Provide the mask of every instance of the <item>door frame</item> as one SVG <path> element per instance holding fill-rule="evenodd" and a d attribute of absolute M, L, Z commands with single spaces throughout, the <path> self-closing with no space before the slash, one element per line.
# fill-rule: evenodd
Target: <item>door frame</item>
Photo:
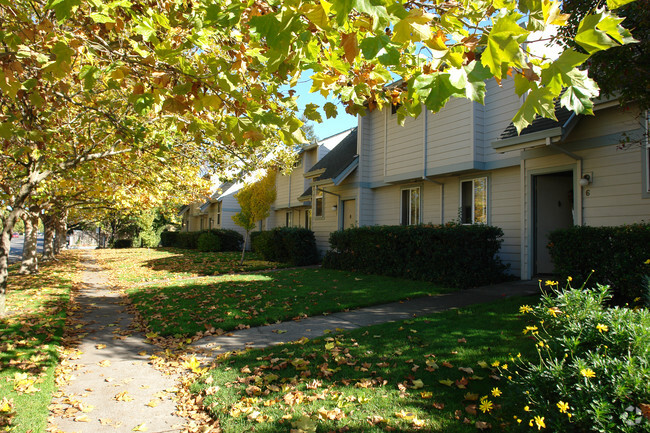
<path fill-rule="evenodd" d="M 535 195 L 534 187 L 535 185 L 535 176 L 566 172 L 572 172 L 573 194 L 574 207 L 573 222 L 574 225 L 581 225 L 582 217 L 582 193 L 581 188 L 578 182 L 581 169 L 581 161 L 577 161 L 577 163 L 565 165 L 556 166 L 527 170 L 525 178 L 527 182 L 526 192 L 527 202 L 526 210 L 527 214 L 526 223 L 526 256 L 527 262 L 525 267 L 526 273 L 522 279 L 529 279 L 533 277 L 536 265 L 535 242 L 535 220 L 536 222 Z"/>
<path fill-rule="evenodd" d="M 358 207 L 358 199 L 357 195 L 340 195 L 338 203 L 339 203 L 338 208 L 338 215 L 337 230 L 343 230 L 344 220 L 344 206 L 343 202 L 349 200 L 355 200 L 355 207 L 357 218 L 357 222 L 359 218 L 358 215 L 359 208 Z"/>

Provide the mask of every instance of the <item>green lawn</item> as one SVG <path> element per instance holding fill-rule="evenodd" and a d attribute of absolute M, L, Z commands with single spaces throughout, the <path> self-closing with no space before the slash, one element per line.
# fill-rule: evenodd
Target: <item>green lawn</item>
<path fill-rule="evenodd" d="M 378 276 L 364 275 L 343 271 L 324 269 L 292 269 L 258 274 L 225 275 L 192 281 L 170 282 L 153 286 L 136 286 L 126 290 L 131 300 L 147 323 L 148 329 L 161 335 L 192 335 L 210 328 L 226 331 L 267 324 L 303 316 L 313 316 L 376 304 L 380 304 L 404 299 L 451 291 L 431 283 Z"/>
<path fill-rule="evenodd" d="M 4 397 L 13 401 L 13 417 L 0 409 L 0 431 L 10 417 L 12 425 L 15 426 L 14 432 L 44 432 L 46 428 L 46 420 L 49 413 L 47 408 L 56 389 L 54 378 L 55 369 L 59 360 L 57 349 L 60 348 L 66 314 L 66 309 L 78 262 L 76 255 L 69 253 L 59 255 L 59 261 L 43 265 L 39 274 L 32 276 L 20 276 L 15 274 L 16 267 L 11 268 L 7 299 L 7 316 L 0 320 L 0 400 Z"/>
<path fill-rule="evenodd" d="M 240 266 L 241 252 L 221 252 L 217 253 L 171 248 L 159 248 L 153 249 L 139 248 L 131 249 L 100 249 L 94 251 L 94 258 L 107 270 L 113 275 L 115 281 L 122 283 L 139 283 L 151 281 L 169 280 L 196 277 L 281 268 L 289 267 L 289 265 L 261 260 L 259 256 L 250 252 L 246 253 L 244 264 Z"/>
<path fill-rule="evenodd" d="M 526 357 L 534 353 L 533 343 L 521 333 L 524 322 L 517 317 L 520 304 L 537 302 L 535 298 L 515 298 L 459 310 L 453 310 L 417 319 L 380 325 L 343 333 L 334 332 L 321 339 L 222 356 L 215 367 L 192 386 L 192 391 L 203 396 L 212 416 L 219 419 L 224 432 L 254 431 L 267 433 L 286 432 L 293 428 L 305 431 L 370 432 L 396 431 L 475 432 L 486 423 L 499 430 L 502 396 L 493 395 L 504 391 L 506 379 L 499 380 L 498 370 L 493 366 L 506 364 L 520 352 Z M 484 414 L 479 407 L 484 396 L 493 408 Z"/>

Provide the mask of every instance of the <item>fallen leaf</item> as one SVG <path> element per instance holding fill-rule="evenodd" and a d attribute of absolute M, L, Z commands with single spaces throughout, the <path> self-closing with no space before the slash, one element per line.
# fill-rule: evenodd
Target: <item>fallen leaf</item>
<path fill-rule="evenodd" d="M 443 408 L 445 407 L 444 403 L 441 403 L 435 402 L 431 405 L 435 408 L 439 410 L 445 409 Z"/>
<path fill-rule="evenodd" d="M 98 344 L 94 347 L 99 350 L 103 349 L 107 347 L 106 344 Z"/>
<path fill-rule="evenodd" d="M 122 391 L 114 396 L 114 399 L 117 401 L 129 402 L 133 400 L 133 399 L 128 393 L 128 391 Z"/>
<path fill-rule="evenodd" d="M 133 428 L 132 431 L 141 432 L 147 431 L 146 423 L 143 423 Z"/>
<path fill-rule="evenodd" d="M 492 425 L 484 421 L 477 421 L 475 424 L 476 428 L 480 430 L 491 429 Z"/>
<path fill-rule="evenodd" d="M 111 364 L 110 360 L 102 360 L 104 361 L 101 361 L 97 364 L 101 367 L 109 367 Z"/>
<path fill-rule="evenodd" d="M 156 399 L 154 399 L 145 404 L 147 405 L 146 406 L 152 407 L 152 408 L 156 407 L 160 404 L 160 400 Z"/>
<path fill-rule="evenodd" d="M 76 422 L 90 422 L 90 420 L 87 415 L 80 415 L 82 416 L 75 417 L 74 420 Z"/>

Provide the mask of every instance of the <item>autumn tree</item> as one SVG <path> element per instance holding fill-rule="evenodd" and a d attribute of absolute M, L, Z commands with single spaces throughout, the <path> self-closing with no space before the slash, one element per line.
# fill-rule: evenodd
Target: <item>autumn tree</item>
<path fill-rule="evenodd" d="M 257 222 L 267 218 L 270 214 L 271 205 L 276 200 L 276 188 L 275 184 L 277 171 L 273 170 L 269 170 L 267 174 L 258 181 L 244 185 L 235 196 L 241 208 L 240 212 L 232 216 L 233 222 L 246 230 L 240 264 L 243 264 L 247 242 L 250 232 L 254 229 Z"/>
<path fill-rule="evenodd" d="M 294 85 L 304 71 L 312 70 L 312 90 L 339 98 L 352 115 L 399 102 L 398 119 L 419 114 L 424 106 L 435 113 L 453 96 L 484 102 L 486 79 L 502 80 L 514 75 L 518 95 L 529 94 L 513 121 L 520 131 L 538 115 L 554 117 L 553 100 L 562 92 L 561 104 L 576 112 L 591 113 L 591 98 L 597 94 L 596 84 L 577 68 L 595 52 L 634 41 L 612 12 L 600 11 L 584 17 L 574 38 L 587 54 L 568 48 L 558 60 L 538 59 L 527 50 L 533 32 L 567 22 L 557 1 L 508 0 L 455 2 L 340 1 L 216 0 L 105 1 L 66 0 L 0 0 L 0 136 L 3 150 L 0 154 L 0 201 L 8 210 L 3 216 L 0 240 L 0 312 L 3 308 L 10 234 L 33 192 L 45 180 L 91 161 L 125 154 L 160 155 L 192 154 L 205 161 L 205 166 L 223 173 L 237 167 L 256 167 L 278 162 L 268 158 L 305 141 L 297 115 L 296 95 L 282 90 L 286 84 Z M 330 102 L 323 107 L 328 117 L 336 115 L 336 106 Z M 609 0 L 611 11 L 629 1 Z M 303 112 L 308 119 L 315 120 L 313 106 Z M 386 87 L 396 76 L 402 79 L 400 86 Z"/>

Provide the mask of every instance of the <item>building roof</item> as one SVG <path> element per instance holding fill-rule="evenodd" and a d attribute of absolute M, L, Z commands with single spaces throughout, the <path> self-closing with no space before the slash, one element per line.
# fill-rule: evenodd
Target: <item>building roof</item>
<path fill-rule="evenodd" d="M 315 182 L 331 180 L 333 183 L 338 184 L 355 168 L 358 163 L 357 146 L 357 129 L 355 128 L 347 135 L 326 155 L 304 174 L 305 177 L 310 178 Z"/>
<path fill-rule="evenodd" d="M 555 102 L 554 110 L 557 120 L 550 119 L 541 117 L 537 115 L 531 124 L 522 130 L 518 135 L 517 131 L 512 121 L 509 125 L 501 134 L 500 139 L 506 139 L 518 136 L 522 136 L 559 127 L 563 127 L 572 116 L 573 112 L 560 105 L 560 99 L 558 98 Z"/>

